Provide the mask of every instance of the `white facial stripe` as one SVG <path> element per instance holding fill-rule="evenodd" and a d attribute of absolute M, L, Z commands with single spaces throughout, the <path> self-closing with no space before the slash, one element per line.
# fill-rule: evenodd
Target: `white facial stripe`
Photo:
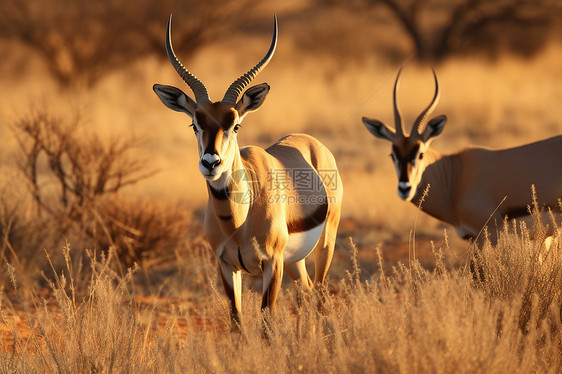
<path fill-rule="evenodd" d="M 404 182 L 400 181 L 398 184 L 399 188 L 406 189 L 412 188 L 411 187 L 411 186 L 409 182 Z"/>
<path fill-rule="evenodd" d="M 392 154 L 393 155 L 392 159 L 394 163 L 397 175 L 399 176 L 400 172 L 399 166 L 398 159 L 393 151 Z"/>
<path fill-rule="evenodd" d="M 193 124 L 196 131 L 196 135 L 198 146 L 199 154 L 200 156 L 204 154 L 204 147 L 202 139 L 202 130 L 200 126 L 198 125 L 197 116 L 194 116 L 193 119 Z"/>
<path fill-rule="evenodd" d="M 201 130 L 200 132 L 199 130 L 196 135 L 197 137 L 198 146 L 199 154 L 200 156 L 204 154 L 205 152 L 205 147 L 203 143 L 202 134 Z"/>

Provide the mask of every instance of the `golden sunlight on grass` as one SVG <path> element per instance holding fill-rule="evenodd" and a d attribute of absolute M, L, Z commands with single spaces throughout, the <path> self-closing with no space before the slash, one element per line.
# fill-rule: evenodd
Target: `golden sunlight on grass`
<path fill-rule="evenodd" d="M 63 250 L 67 266 L 58 275 L 49 272 L 48 283 L 51 293 L 23 288 L 13 267 L 9 267 L 11 284 L 2 294 L 3 350 L 0 360 L 3 370 L 78 372 L 90 371 L 245 372 L 260 368 L 284 372 L 368 371 L 373 372 L 501 372 L 549 372 L 559 370 L 561 273 L 560 258 L 562 249 L 559 244 L 551 246 L 547 255 L 539 244 L 527 240 L 525 229 L 516 232 L 507 227 L 497 248 L 486 244 L 476 259 L 483 279 L 475 284 L 470 271 L 448 270 L 443 261 L 449 250 L 446 246 L 435 251 L 434 270 L 427 270 L 416 261 L 396 267 L 389 273 L 381 272 L 368 282 L 362 282 L 353 243 L 347 245 L 355 254 L 347 276 L 305 299 L 300 305 L 296 303 L 294 286 L 283 292 L 269 329 L 267 345 L 263 340 L 258 309 L 259 297 L 255 291 L 244 292 L 244 315 L 241 334 L 229 332 L 226 301 L 217 287 L 216 279 L 201 275 L 214 272 L 208 252 L 185 266 L 189 273 L 196 275 L 190 282 L 190 289 L 165 298 L 141 296 L 132 291 L 138 287 L 139 270 L 120 275 L 111 271 L 110 260 L 89 255 L 86 267 L 77 269 L 67 246 Z M 174 275 L 164 282 L 183 282 Z"/>

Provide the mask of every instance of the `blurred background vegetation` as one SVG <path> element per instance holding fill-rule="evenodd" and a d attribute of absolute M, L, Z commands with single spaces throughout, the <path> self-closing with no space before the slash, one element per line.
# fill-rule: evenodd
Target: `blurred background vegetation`
<path fill-rule="evenodd" d="M 149 0 L 112 2 L 108 0 L 84 2 L 69 0 L 28 0 L 24 1 L 6 0 L 0 4 L 0 37 L 4 43 L 25 48 L 32 54 L 17 62 L 17 70 L 24 74 L 29 57 L 41 60 L 52 77 L 63 89 L 74 86 L 92 86 L 117 69 L 126 69 L 132 62 L 152 55 L 162 57 L 162 26 L 168 15 L 173 12 L 177 20 L 174 25 L 174 42 L 177 52 L 188 61 L 205 47 L 235 36 L 242 38 L 268 28 L 270 19 L 263 15 L 277 11 L 283 20 L 282 29 L 300 29 L 290 35 L 300 52 L 316 56 L 320 54 L 342 63 L 356 61 L 375 52 L 385 56 L 391 61 L 400 61 L 413 53 L 418 61 L 440 62 L 450 57 L 477 54 L 491 58 L 507 53 L 530 57 L 538 53 L 550 40 L 561 36 L 562 4 L 555 0 L 355 0 L 348 1 L 330 0 L 287 1 L 282 5 L 256 4 L 246 0 L 231 2 L 220 0 L 199 1 L 195 0 Z M 381 28 L 394 31 L 381 33 Z"/>
<path fill-rule="evenodd" d="M 123 263 L 164 261 L 193 246 L 206 246 L 201 238 L 201 219 L 206 197 L 205 186 L 197 170 L 195 139 L 184 124 L 188 120 L 163 108 L 151 90 L 152 83 L 174 84 L 187 91 L 169 65 L 164 49 L 164 32 L 168 15 L 174 13 L 173 42 L 178 57 L 208 86 L 212 99 L 221 96 L 228 85 L 262 57 L 270 39 L 272 14 L 279 15 L 280 41 L 275 57 L 257 81 L 268 81 L 273 88 L 264 108 L 247 118 L 239 139 L 241 145 L 254 144 L 266 146 L 288 132 L 308 132 L 323 141 L 336 155 L 346 190 L 341 236 L 353 235 L 366 262 L 372 255 L 374 246 L 383 241 L 392 249 L 384 255 L 392 258 L 393 243 L 406 242 L 415 220 L 415 208 L 399 200 L 395 192 L 396 181 L 386 146 L 368 135 L 359 121 L 363 115 L 391 121 L 391 83 L 397 67 L 409 58 L 400 95 L 401 108 L 410 122 L 432 97 L 430 66 L 436 67 L 442 87 L 442 100 L 437 110 L 450 116 L 446 132 L 434 146 L 448 153 L 473 143 L 494 147 L 505 147 L 560 134 L 562 127 L 558 112 L 562 99 L 560 59 L 562 55 L 562 3 L 555 0 L 324 0 L 252 2 L 248 0 L 81 1 L 65 0 L 3 0 L 0 4 L 0 80 L 4 89 L 0 91 L 0 167 L 1 179 L 0 233 L 2 237 L 2 260 L 22 252 L 21 261 L 33 264 L 43 248 L 58 248 L 69 238 L 77 248 L 114 248 Z M 447 226 L 422 215 L 417 225 L 419 239 L 438 240 Z"/>

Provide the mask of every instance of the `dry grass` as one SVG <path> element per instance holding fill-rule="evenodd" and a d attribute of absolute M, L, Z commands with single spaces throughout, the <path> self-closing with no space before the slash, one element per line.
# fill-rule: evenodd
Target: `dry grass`
<path fill-rule="evenodd" d="M 343 280 L 330 282 L 330 291 L 324 290 L 305 300 L 301 307 L 296 304 L 294 287 L 284 291 L 269 325 L 269 341 L 264 341 L 261 328 L 263 316 L 259 311 L 259 294 L 252 291 L 244 291 L 242 334 L 229 332 L 226 300 L 216 288 L 216 278 L 202 276 L 192 280 L 191 286 L 181 302 L 175 298 L 149 299 L 135 293 L 135 275 L 130 269 L 123 277 L 111 271 L 110 259 L 89 257 L 89 265 L 78 272 L 70 258 L 68 245 L 63 250 L 67 268 L 48 277 L 52 297 L 44 299 L 35 292 L 20 290 L 14 268 L 8 267 L 14 291 L 5 291 L 2 301 L 2 319 L 7 327 L 0 364 L 4 371 L 99 372 L 248 372 L 267 370 L 286 372 L 467 372 L 558 372 L 561 368 L 561 325 L 562 267 L 559 260 L 562 250 L 559 244 L 551 247 L 548 256 L 539 261 L 541 246 L 528 240 L 525 228 L 515 234 L 510 227 L 506 227 L 497 248 L 485 244 L 480 257 L 484 281 L 475 282 L 468 271 L 447 269 L 443 261 L 449 250 L 436 250 L 435 270 L 429 271 L 414 260 L 407 266 L 398 264 L 389 275 L 381 272 L 365 282 L 360 280 L 360 271 L 356 262 Z M 202 256 L 198 261 L 184 264 L 185 270 L 212 273 L 214 266 Z M 14 325 L 16 310 L 23 310 L 25 330 Z M 322 313 L 317 310 L 319 294 L 324 299 Z M 189 304 L 196 297 L 197 304 Z"/>
<path fill-rule="evenodd" d="M 78 116 L 67 122 L 51 115 L 43 108 L 16 122 L 12 129 L 20 149 L 15 160 L 20 173 L 3 187 L 0 196 L 0 235 L 2 239 L 1 261 L 22 258 L 24 262 L 18 265 L 24 269 L 41 268 L 38 264 L 37 254 L 44 248 L 58 247 L 68 239 L 77 245 L 106 252 L 112 247 L 124 266 L 130 266 L 137 262 L 142 265 L 170 261 L 176 252 L 185 250 L 184 242 L 201 234 L 201 225 L 192 217 L 192 211 L 178 205 L 153 201 L 145 197 L 131 196 L 123 193 L 123 189 L 155 174 L 147 158 L 139 155 L 144 143 L 131 135 L 106 140 L 87 130 Z M 15 184 L 23 188 L 15 189 Z"/>

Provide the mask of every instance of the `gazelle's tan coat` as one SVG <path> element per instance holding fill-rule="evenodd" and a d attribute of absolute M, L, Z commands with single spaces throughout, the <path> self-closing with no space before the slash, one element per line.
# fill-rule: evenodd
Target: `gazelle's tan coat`
<path fill-rule="evenodd" d="M 239 322 L 241 298 L 241 272 L 263 276 L 263 291 L 262 308 L 274 306 L 284 269 L 296 280 L 300 280 L 305 288 L 310 289 L 313 285 L 305 267 L 305 258 L 314 251 L 315 263 L 315 283 L 323 283 L 332 259 L 341 210 L 342 186 L 334 158 L 327 148 L 311 136 L 300 134 L 288 135 L 266 149 L 251 147 L 238 148 L 237 133 L 244 115 L 261 107 L 270 87 L 265 83 L 247 89 L 237 101 L 244 88 L 267 64 L 273 55 L 277 40 L 277 23 L 276 19 L 271 47 L 262 61 L 231 85 L 221 102 L 211 102 L 204 85 L 187 70 L 176 57 L 171 46 L 170 17 L 166 38 L 166 49 L 171 62 L 195 94 L 195 101 L 175 87 L 155 85 L 154 90 L 165 105 L 174 110 L 186 113 L 194 120 L 192 125 L 198 140 L 200 158 L 199 169 L 206 180 L 209 198 L 205 220 L 205 229 L 208 239 L 218 258 L 220 274 L 227 295 L 231 302 L 232 319 Z"/>
<path fill-rule="evenodd" d="M 409 136 L 405 135 L 402 119 L 399 112 L 396 98 L 400 74 L 399 70 L 394 87 L 394 100 L 395 130 L 376 120 L 363 118 L 364 123 L 369 131 L 375 136 L 392 142 L 392 156 L 399 180 L 398 193 L 401 198 L 417 205 L 420 201 L 426 186 L 430 186 L 429 193 L 421 208 L 427 213 L 441 220 L 454 225 L 459 235 L 464 238 L 476 238 L 488 221 L 490 238 L 494 243 L 498 231 L 489 225 L 500 224 L 505 217 L 531 221 L 527 207 L 531 201 L 531 185 L 535 186 L 539 200 L 543 204 L 559 211 L 558 199 L 562 197 L 562 135 L 541 141 L 509 149 L 493 150 L 476 147 L 467 148 L 455 154 L 443 156 L 428 146 L 431 140 L 442 132 L 446 121 L 446 116 L 439 116 L 428 121 L 428 117 L 436 106 L 439 98 L 439 85 L 434 71 L 435 95 L 432 101 L 416 120 Z"/>

